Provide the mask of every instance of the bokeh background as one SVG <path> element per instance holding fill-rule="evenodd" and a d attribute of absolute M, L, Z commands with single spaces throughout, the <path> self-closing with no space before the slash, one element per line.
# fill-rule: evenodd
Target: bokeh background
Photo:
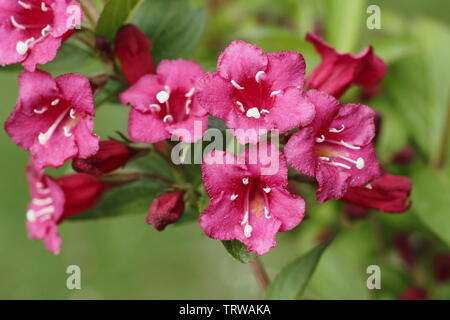
<path fill-rule="evenodd" d="M 206 16 L 204 30 L 190 52 L 183 55 L 199 62 L 209 71 L 214 70 L 217 57 L 231 40 L 240 39 L 254 43 L 269 51 L 296 50 L 304 54 L 308 72 L 320 61 L 312 46 L 303 40 L 307 31 L 321 31 L 326 39 L 342 51 L 356 53 L 370 43 L 389 66 L 388 75 L 383 83 L 384 91 L 376 98 L 364 102 L 380 112 L 383 117 L 377 151 L 385 168 L 394 173 L 410 176 L 415 182 L 412 209 L 400 216 L 372 211 L 368 218 L 351 221 L 347 219 L 339 202 L 332 201 L 320 206 L 312 205 L 308 212 L 309 218 L 293 231 L 279 235 L 279 245 L 261 259 L 272 277 L 287 263 L 316 245 L 322 236 L 341 230 L 323 256 L 303 298 L 310 299 L 397 299 L 405 289 L 414 286 L 426 288 L 429 298 L 450 299 L 450 287 L 433 279 L 432 260 L 435 253 L 448 251 L 450 242 L 450 176 L 447 162 L 449 151 L 449 103 L 450 73 L 448 59 L 450 48 L 449 18 L 450 3 L 445 0 L 346 1 L 278 0 L 194 0 L 191 4 L 201 7 Z M 55 256 L 46 250 L 41 242 L 28 240 L 23 222 L 29 197 L 24 171 L 28 160 L 26 152 L 13 144 L 1 130 L 0 185 L 0 299 L 249 299 L 262 297 L 249 266 L 233 260 L 226 252 L 221 243 L 207 238 L 196 222 L 170 227 L 159 233 L 144 222 L 145 213 L 101 220 L 64 222 L 60 227 L 63 242 L 61 255 Z M 102 137 L 112 136 L 117 129 L 126 132 L 127 108 L 110 102 L 100 108 L 96 117 L 95 132 Z M 78 72 L 89 76 L 103 69 L 92 56 L 79 54 L 70 59 L 60 58 L 69 47 L 59 55 L 57 60 L 44 68 L 55 74 Z M 5 121 L 15 105 L 19 68 L 0 69 L 0 120 Z M 392 238 L 399 233 L 406 234 L 415 245 L 417 262 L 413 272 L 406 267 L 392 243 Z M 370 291 L 366 288 L 366 267 L 375 263 L 382 267 L 382 290 Z M 82 290 L 69 291 L 66 287 L 66 268 L 71 264 L 80 265 L 82 274 Z M 381 9 L 382 30 L 368 30 L 366 26 L 368 4 L 378 4 Z M 412 146 L 416 152 L 412 162 L 406 165 L 391 164 L 392 156 L 406 146 Z M 352 89 L 342 100 L 360 102 L 358 89 Z M 66 167 L 52 172 L 57 175 L 70 170 Z M 177 4 L 177 0 L 167 0 L 160 3 Z"/>

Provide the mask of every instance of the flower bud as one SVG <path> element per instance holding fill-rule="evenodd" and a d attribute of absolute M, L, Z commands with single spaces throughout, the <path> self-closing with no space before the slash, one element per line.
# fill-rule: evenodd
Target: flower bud
<path fill-rule="evenodd" d="M 99 142 L 99 149 L 97 153 L 86 159 L 77 158 L 73 160 L 72 165 L 73 169 L 78 172 L 87 173 L 93 175 L 100 175 L 111 172 L 126 164 L 134 153 L 123 143 L 113 140 L 107 140 Z"/>
<path fill-rule="evenodd" d="M 392 240 L 393 244 L 401 258 L 405 262 L 408 267 L 412 267 L 415 263 L 417 259 L 415 249 L 413 244 L 409 236 L 403 233 L 397 233 L 393 238 Z"/>
<path fill-rule="evenodd" d="M 411 146 L 407 146 L 395 154 L 394 155 L 392 159 L 392 161 L 394 164 L 402 166 L 403 165 L 407 165 L 411 163 L 414 159 L 415 155 L 415 149 Z"/>
<path fill-rule="evenodd" d="M 65 197 L 63 215 L 61 219 L 62 220 L 68 217 L 89 209 L 97 203 L 103 193 L 109 186 L 99 181 L 96 177 L 82 173 L 77 173 L 54 179 L 54 180 L 64 193 L 64 199 Z"/>
<path fill-rule="evenodd" d="M 370 210 L 366 207 L 361 206 L 350 203 L 344 203 L 344 212 L 345 216 L 348 220 L 352 220 L 363 219 L 367 218 L 370 213 Z"/>
<path fill-rule="evenodd" d="M 146 218 L 146 223 L 153 225 L 156 230 L 160 231 L 164 230 L 167 225 L 175 222 L 179 220 L 184 211 L 183 194 L 178 192 L 171 193 L 165 194 L 159 198 L 155 199 L 152 204 L 148 215 Z"/>
<path fill-rule="evenodd" d="M 117 33 L 115 41 L 115 53 L 120 61 L 124 75 L 130 85 L 136 83 L 144 74 L 150 74 L 155 72 L 154 66 L 150 51 L 150 42 L 142 32 L 135 25 L 125 25 Z"/>
<path fill-rule="evenodd" d="M 436 281 L 441 283 L 448 282 L 450 279 L 450 253 L 439 253 L 434 256 L 433 261 L 433 271 L 434 277 Z"/>
<path fill-rule="evenodd" d="M 422 288 L 416 287 L 411 287 L 407 289 L 401 294 L 400 300 L 426 300 L 428 295 L 426 290 Z"/>

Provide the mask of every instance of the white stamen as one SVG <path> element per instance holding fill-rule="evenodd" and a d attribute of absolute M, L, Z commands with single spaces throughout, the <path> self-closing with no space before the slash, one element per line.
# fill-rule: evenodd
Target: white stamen
<path fill-rule="evenodd" d="M 48 10 L 48 8 L 47 8 L 45 3 L 43 2 L 41 2 L 41 10 L 45 12 L 49 11 Z"/>
<path fill-rule="evenodd" d="M 34 113 L 38 114 L 42 114 L 49 109 L 46 107 L 41 108 L 43 109 L 36 109 L 32 110 L 34 111 Z"/>
<path fill-rule="evenodd" d="M 32 7 L 30 7 L 32 6 L 22 1 L 18 1 L 18 4 L 24 8 L 24 9 L 31 10 Z"/>
<path fill-rule="evenodd" d="M 36 185 L 38 194 L 39 193 L 45 195 L 45 194 L 49 194 L 51 191 L 50 189 L 46 188 L 44 188 L 44 186 L 41 182 L 37 182 Z"/>
<path fill-rule="evenodd" d="M 168 101 L 170 96 L 168 92 L 166 91 L 161 91 L 156 94 L 156 97 L 159 103 L 164 103 Z"/>
<path fill-rule="evenodd" d="M 248 178 L 244 178 L 243 177 L 242 182 L 244 185 L 248 185 L 249 181 L 249 179 Z"/>
<path fill-rule="evenodd" d="M 257 83 L 260 83 L 260 77 L 264 74 L 266 73 L 263 71 L 258 71 L 255 76 L 255 79 Z"/>
<path fill-rule="evenodd" d="M 21 41 L 18 41 L 16 45 L 16 49 L 17 53 L 21 55 L 25 55 L 27 53 L 28 49 L 29 49 L 27 44 Z"/>
<path fill-rule="evenodd" d="M 342 167 L 346 169 L 351 169 L 351 167 L 347 165 L 337 162 L 332 162 L 334 161 L 328 163 L 330 164 L 330 165 Z"/>
<path fill-rule="evenodd" d="M 164 115 L 163 122 L 167 123 L 168 122 L 172 122 L 173 120 L 173 116 L 171 115 L 166 115 L 165 117 Z"/>
<path fill-rule="evenodd" d="M 25 26 L 20 24 L 15 20 L 14 16 L 11 16 L 10 18 L 11 22 L 15 28 L 23 30 L 26 30 L 26 27 Z"/>
<path fill-rule="evenodd" d="M 325 141 L 325 137 L 326 136 L 322 135 L 318 138 L 316 138 L 316 142 L 319 143 L 321 143 Z"/>
<path fill-rule="evenodd" d="M 195 88 L 191 88 L 190 91 L 185 94 L 185 97 L 190 98 L 193 96 L 195 92 Z"/>
<path fill-rule="evenodd" d="M 76 119 L 76 113 L 75 109 L 72 108 L 70 111 L 69 115 L 71 119 Z"/>
<path fill-rule="evenodd" d="M 251 235 L 253 228 L 252 229 L 251 225 L 247 224 L 244 228 L 244 234 L 246 238 L 250 238 L 251 236 Z"/>
<path fill-rule="evenodd" d="M 269 215 L 269 211 L 267 207 L 265 205 L 264 208 L 264 214 L 266 219 L 270 219 L 272 217 Z"/>
<path fill-rule="evenodd" d="M 246 116 L 250 118 L 251 117 L 256 118 L 254 119 L 259 119 L 261 116 L 258 108 L 254 107 L 249 109 L 248 109 L 246 113 Z"/>
<path fill-rule="evenodd" d="M 270 93 L 270 97 L 274 97 L 272 96 L 277 95 L 281 93 L 283 91 L 279 90 L 275 90 L 277 91 L 273 91 Z"/>
<path fill-rule="evenodd" d="M 51 204 L 53 201 L 54 200 L 50 197 L 42 199 L 36 199 L 36 198 L 32 200 L 32 203 L 38 206 L 45 206 Z"/>
<path fill-rule="evenodd" d="M 40 133 L 38 137 L 40 144 L 45 145 L 46 143 L 50 138 L 58 126 L 64 118 L 67 112 L 68 111 L 61 113 L 56 120 L 49 128 L 46 133 Z"/>
<path fill-rule="evenodd" d="M 359 157 L 356 162 L 356 165 L 357 169 L 361 170 L 362 169 L 365 167 L 365 162 L 363 158 Z"/>
<path fill-rule="evenodd" d="M 69 137 L 73 136 L 72 135 L 72 132 L 71 134 L 70 129 L 65 126 L 63 128 L 64 136 Z"/>
<path fill-rule="evenodd" d="M 339 133 L 343 131 L 344 131 L 345 127 L 342 123 L 341 125 L 341 128 L 340 129 L 332 128 L 329 129 L 329 132 L 334 133 Z"/>
<path fill-rule="evenodd" d="M 161 108 L 159 104 L 150 104 L 149 107 L 150 109 L 154 109 L 157 113 L 158 112 L 162 109 Z"/>
<path fill-rule="evenodd" d="M 56 106 L 60 101 L 60 99 L 56 99 L 52 101 L 51 104 L 52 106 Z"/>
<path fill-rule="evenodd" d="M 26 219 L 30 222 L 35 222 L 36 218 L 36 212 L 33 210 L 28 210 L 26 214 Z"/>
<path fill-rule="evenodd" d="M 270 193 L 271 192 L 271 188 L 270 187 L 267 187 L 263 188 L 263 191 L 266 193 Z"/>
<path fill-rule="evenodd" d="M 322 156 L 318 158 L 321 160 L 326 161 L 330 161 L 330 159 L 331 158 Z"/>
<path fill-rule="evenodd" d="M 373 188 L 371 184 L 367 184 L 364 186 L 368 189 L 372 190 Z"/>
<path fill-rule="evenodd" d="M 46 27 L 41 30 L 41 33 L 42 37 L 46 37 L 48 35 L 52 28 L 50 25 L 47 25 Z"/>
<path fill-rule="evenodd" d="M 27 220 L 31 222 L 33 222 L 35 221 L 37 217 L 44 215 L 49 215 L 55 212 L 55 207 L 53 206 L 48 206 L 38 211 L 30 210 L 27 213 Z"/>
<path fill-rule="evenodd" d="M 269 110 L 265 109 L 262 109 L 260 113 L 263 114 L 264 113 L 269 114 L 270 113 Z"/>
<path fill-rule="evenodd" d="M 239 106 L 240 111 L 245 112 L 245 110 L 243 104 L 239 101 L 234 102 Z"/>
<path fill-rule="evenodd" d="M 186 115 L 189 115 L 190 113 L 190 107 L 189 107 L 192 101 L 189 99 L 186 101 L 185 108 Z"/>
<path fill-rule="evenodd" d="M 231 201 L 233 201 L 237 199 L 238 198 L 238 194 L 232 194 L 230 198 Z"/>
<path fill-rule="evenodd" d="M 244 90 L 245 88 L 239 85 L 235 80 L 232 80 L 230 81 L 233 86 L 237 89 L 240 90 Z"/>
<path fill-rule="evenodd" d="M 350 149 L 357 150 L 361 149 L 360 148 L 359 146 L 354 146 L 345 142 L 341 140 L 340 144 L 341 143 L 344 146 Z"/>

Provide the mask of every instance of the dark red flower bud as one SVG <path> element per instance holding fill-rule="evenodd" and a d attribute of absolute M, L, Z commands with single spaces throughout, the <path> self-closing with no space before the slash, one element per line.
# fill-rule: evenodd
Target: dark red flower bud
<path fill-rule="evenodd" d="M 409 209 L 412 203 L 408 200 L 412 187 L 412 183 L 409 178 L 401 176 L 396 176 L 388 174 L 385 174 L 364 186 L 353 187 L 349 188 L 342 199 L 347 202 L 386 212 L 397 213 L 403 212 Z"/>
<path fill-rule="evenodd" d="M 89 209 L 97 203 L 103 192 L 110 186 L 99 181 L 96 177 L 82 173 L 77 173 L 54 179 L 55 181 L 63 191 L 65 197 L 63 219 Z"/>
<path fill-rule="evenodd" d="M 117 33 L 115 41 L 115 53 L 120 61 L 124 75 L 130 85 L 136 83 L 144 74 L 150 74 L 155 72 L 154 66 L 150 51 L 150 42 L 142 32 L 134 25 L 125 25 Z"/>
<path fill-rule="evenodd" d="M 413 287 L 406 289 L 401 295 L 400 299 L 403 300 L 426 300 L 428 295 L 427 291 L 425 289 L 416 287 Z"/>
<path fill-rule="evenodd" d="M 411 146 L 407 146 L 395 154 L 394 155 L 392 159 L 393 163 L 401 166 L 402 165 L 407 165 L 411 163 L 414 159 L 415 155 L 415 149 Z"/>
<path fill-rule="evenodd" d="M 164 230 L 167 225 L 175 222 L 179 220 L 184 211 L 183 194 L 178 192 L 171 193 L 165 194 L 159 198 L 155 199 L 152 204 L 148 215 L 146 218 L 146 222 L 154 226 L 154 228 L 160 231 Z"/>
<path fill-rule="evenodd" d="M 103 37 L 97 37 L 96 40 L 95 46 L 102 54 L 111 59 L 114 57 L 111 47 L 111 46 L 107 38 Z"/>
<path fill-rule="evenodd" d="M 114 140 L 108 140 L 99 142 L 99 151 L 94 155 L 86 159 L 80 159 L 78 158 L 73 160 L 72 165 L 73 169 L 78 172 L 87 173 L 93 175 L 100 175 L 111 172 L 127 163 L 134 154 L 125 144 Z"/>
<path fill-rule="evenodd" d="M 393 238 L 392 240 L 393 244 L 401 258 L 405 262 L 408 267 L 412 267 L 415 263 L 417 259 L 416 254 L 416 252 L 413 244 L 409 236 L 403 233 L 397 233 Z"/>
<path fill-rule="evenodd" d="M 442 283 L 447 282 L 450 280 L 450 253 L 439 253 L 434 256 L 433 261 L 433 271 L 434 277 L 437 281 Z"/>
<path fill-rule="evenodd" d="M 354 220 L 367 218 L 370 213 L 370 209 L 366 207 L 361 206 L 350 203 L 344 203 L 344 211 L 345 217 L 349 220 Z"/>

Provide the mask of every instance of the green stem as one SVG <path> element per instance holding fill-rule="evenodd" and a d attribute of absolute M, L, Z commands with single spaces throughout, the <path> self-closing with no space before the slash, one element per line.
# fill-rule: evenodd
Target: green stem
<path fill-rule="evenodd" d="M 264 267 L 262 263 L 258 257 L 257 257 L 251 261 L 250 264 L 252 268 L 254 274 L 262 290 L 265 292 L 270 283 L 270 280 Z"/>
<path fill-rule="evenodd" d="M 441 143 L 438 150 L 438 153 L 434 162 L 433 163 L 433 167 L 438 168 L 438 169 L 443 167 L 444 166 L 447 154 L 447 147 L 449 143 L 450 137 L 450 104 L 449 104 L 447 112 L 447 116 L 445 120 L 443 131 L 441 139 Z"/>

